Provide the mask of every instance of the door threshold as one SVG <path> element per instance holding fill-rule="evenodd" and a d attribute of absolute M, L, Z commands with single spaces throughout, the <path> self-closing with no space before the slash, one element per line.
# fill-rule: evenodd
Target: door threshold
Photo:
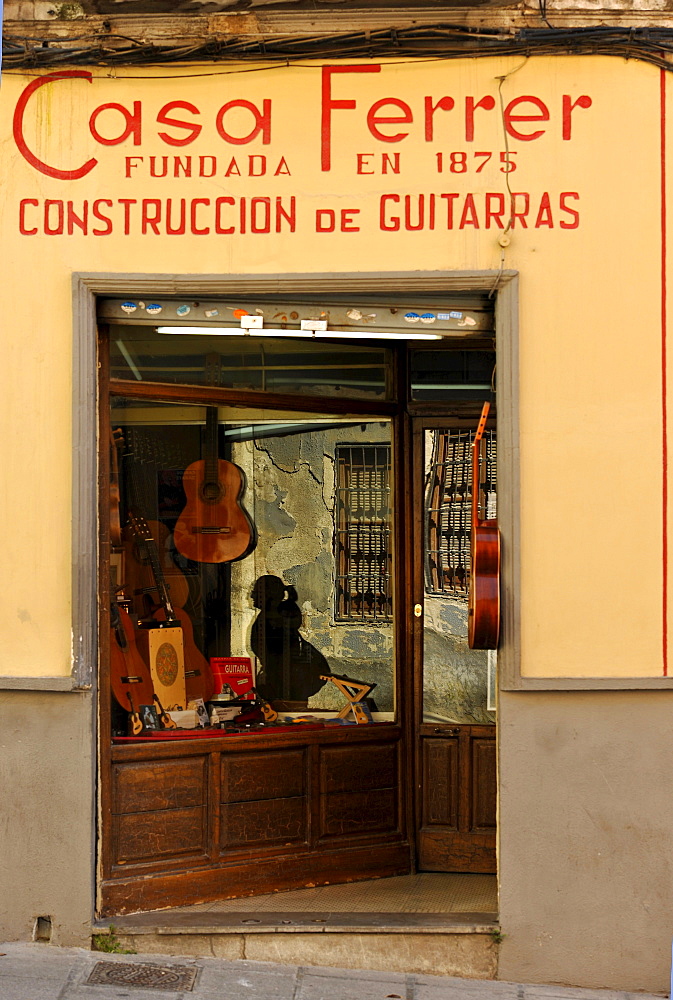
<path fill-rule="evenodd" d="M 133 914 L 95 921 L 93 928 L 96 933 L 113 927 L 116 936 L 181 935 L 299 933 L 349 933 L 372 934 L 418 933 L 423 934 L 482 934 L 496 936 L 499 927 L 497 916 L 492 913 L 445 913 L 363 912 L 357 913 L 293 912 L 285 911 L 252 913 L 248 911 L 231 912 L 191 912 L 167 910 Z"/>

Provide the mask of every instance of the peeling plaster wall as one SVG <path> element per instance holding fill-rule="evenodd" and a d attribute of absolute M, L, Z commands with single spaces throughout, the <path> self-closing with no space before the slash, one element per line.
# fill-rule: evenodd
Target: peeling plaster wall
<path fill-rule="evenodd" d="M 297 601 L 302 613 L 301 636 L 326 658 L 330 672 L 377 684 L 372 696 L 379 711 L 394 711 L 392 626 L 334 622 L 335 564 L 333 553 L 335 494 L 335 449 L 338 444 L 370 444 L 390 442 L 389 424 L 378 422 L 298 435 L 262 438 L 234 446 L 232 459 L 246 471 L 248 483 L 245 505 L 256 525 L 258 543 L 250 557 L 232 565 L 232 655 L 250 655 L 250 633 L 258 614 L 251 597 L 256 580 L 265 575 L 274 575 L 297 590 Z M 309 701 L 312 708 L 341 708 L 344 698 L 328 683 Z"/>
<path fill-rule="evenodd" d="M 459 723 L 495 723 L 495 713 L 487 710 L 488 674 L 488 652 L 469 649 L 467 643 L 467 623 L 468 611 L 467 600 L 426 594 L 424 610 L 424 716 L 428 721 L 443 720 Z"/>

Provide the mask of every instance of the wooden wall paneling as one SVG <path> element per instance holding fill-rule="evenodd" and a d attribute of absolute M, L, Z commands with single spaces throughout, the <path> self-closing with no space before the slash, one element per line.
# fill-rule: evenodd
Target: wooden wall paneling
<path fill-rule="evenodd" d="M 305 843 L 307 827 L 306 804 L 304 797 L 279 798 L 223 804 L 221 811 L 221 846 L 223 850 L 238 847 L 258 847 L 278 844 L 287 847 Z"/>
<path fill-rule="evenodd" d="M 321 823 L 321 798 L 320 794 L 321 778 L 321 753 L 322 747 L 316 743 L 308 746 L 308 782 L 307 789 L 309 822 L 307 836 L 310 847 L 315 850 L 320 837 Z"/>
<path fill-rule="evenodd" d="M 338 849 L 332 843 L 328 850 L 285 855 L 275 853 L 271 856 L 249 859 L 244 862 L 196 868 L 171 872 L 157 872 L 151 879 L 123 876 L 107 880 L 102 885 L 102 916 L 108 916 L 175 905 L 181 905 L 253 895 L 257 893 L 404 874 L 408 871 L 408 844 L 400 840 L 394 842 L 380 841 L 373 850 L 371 844 Z"/>
<path fill-rule="evenodd" d="M 397 832 L 399 828 L 398 795 L 398 747 L 393 743 L 365 746 L 321 747 L 320 795 L 321 808 L 320 819 L 320 839 L 362 835 L 374 832 Z"/>
<path fill-rule="evenodd" d="M 180 856 L 204 857 L 206 853 L 204 833 L 204 809 L 199 807 L 185 809 L 117 815 L 114 819 L 118 852 L 117 864 L 142 861 L 147 863 L 166 858 L 176 859 Z"/>
<path fill-rule="evenodd" d="M 208 840 L 207 756 L 202 756 L 185 760 L 178 758 L 161 762 L 131 763 L 114 766 L 112 806 L 113 821 L 114 865 L 142 862 L 146 864 L 187 855 L 195 859 L 207 858 Z"/>
<path fill-rule="evenodd" d="M 294 750 L 272 751 L 257 753 L 223 754 L 221 758 L 222 787 L 221 792 L 221 822 L 220 845 L 223 850 L 244 847 L 262 847 L 276 843 L 286 847 L 306 843 L 308 834 L 308 799 L 306 793 L 307 747 Z"/>
<path fill-rule="evenodd" d="M 208 756 L 207 805 L 209 826 L 208 843 L 208 855 L 214 861 L 220 856 L 221 812 L 219 806 L 221 799 L 222 776 L 221 771 L 221 756 L 219 752 L 213 751 Z"/>

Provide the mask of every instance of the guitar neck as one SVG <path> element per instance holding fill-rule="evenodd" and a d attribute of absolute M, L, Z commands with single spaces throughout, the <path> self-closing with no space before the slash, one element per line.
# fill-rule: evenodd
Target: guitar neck
<path fill-rule="evenodd" d="M 218 480 L 218 408 L 215 406 L 208 406 L 206 414 L 205 466 L 204 464 L 205 480 L 208 483 L 216 483 Z"/>
<path fill-rule="evenodd" d="M 472 525 L 474 529 L 479 523 L 478 513 L 480 457 L 481 443 L 484 433 L 486 424 L 490 410 L 490 402 L 484 402 L 482 411 L 473 442 L 472 467 Z"/>
<path fill-rule="evenodd" d="M 144 544 L 150 566 L 155 582 L 160 602 L 166 614 L 166 621 L 171 622 L 177 622 L 177 617 L 170 598 L 170 593 L 161 564 L 156 540 L 152 536 L 149 526 L 143 518 L 129 510 L 129 517 L 134 531 L 138 539 Z"/>

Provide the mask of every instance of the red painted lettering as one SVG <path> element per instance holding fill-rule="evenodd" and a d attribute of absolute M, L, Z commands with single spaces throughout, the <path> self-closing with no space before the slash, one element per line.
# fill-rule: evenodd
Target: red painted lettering
<path fill-rule="evenodd" d="M 109 217 L 103 214 L 100 209 L 101 204 L 113 208 L 113 201 L 109 199 L 97 199 L 93 202 L 92 209 L 92 215 L 99 221 L 105 223 L 105 228 L 101 229 L 93 228 L 92 233 L 96 236 L 102 236 L 111 234 L 113 230 L 112 221 Z"/>
<path fill-rule="evenodd" d="M 220 108 L 216 117 L 216 128 L 222 139 L 232 144 L 241 145 L 249 143 L 261 133 L 263 144 L 269 144 L 271 140 L 271 100 L 263 99 L 263 110 L 261 111 L 250 101 L 240 99 L 229 101 Z M 224 129 L 224 118 L 227 112 L 234 108 L 242 108 L 251 112 L 254 123 L 249 133 L 243 136 L 233 136 Z"/>
<path fill-rule="evenodd" d="M 525 192 L 520 192 L 516 193 L 512 193 L 511 200 L 511 229 L 515 227 L 517 218 L 520 220 L 522 228 L 527 228 L 527 223 L 526 218 L 530 209 L 530 195 Z M 517 197 L 523 199 L 523 209 L 517 212 L 516 203 Z"/>
<path fill-rule="evenodd" d="M 366 170 L 364 167 L 372 165 L 367 161 L 375 155 L 372 153 L 356 153 L 357 170 L 357 174 L 374 174 L 375 170 Z"/>
<path fill-rule="evenodd" d="M 474 141 L 474 113 L 479 108 L 491 111 L 495 106 L 495 99 L 490 96 L 486 96 L 475 103 L 474 97 L 466 97 L 465 131 L 466 141 Z"/>
<path fill-rule="evenodd" d="M 199 228 L 197 225 L 196 216 L 196 210 L 198 205 L 210 205 L 210 199 L 202 198 L 196 198 L 191 200 L 191 207 L 190 220 L 191 226 L 190 230 L 193 235 L 208 235 L 210 232 L 210 227 Z"/>
<path fill-rule="evenodd" d="M 562 136 L 563 140 L 571 140 L 572 119 L 571 121 L 572 111 L 577 107 L 587 109 L 592 106 L 592 99 L 587 95 L 581 95 L 574 103 L 569 95 L 563 95 L 562 106 Z"/>
<path fill-rule="evenodd" d="M 72 201 L 67 201 L 67 229 L 68 235 L 73 235 L 75 227 L 79 228 L 84 235 L 87 235 L 88 229 L 88 201 L 84 200 L 82 207 L 82 217 L 77 216 L 74 210 L 74 206 Z"/>
<path fill-rule="evenodd" d="M 33 94 L 40 88 L 54 81 L 65 79 L 84 79 L 92 83 L 92 74 L 85 70 L 65 70 L 34 79 L 23 91 L 16 105 L 13 118 L 13 132 L 16 145 L 24 159 L 40 172 L 48 176 L 63 180 L 72 180 L 81 178 L 90 172 L 96 165 L 98 161 L 94 158 L 89 159 L 81 167 L 71 170 L 63 170 L 49 165 L 40 159 L 28 148 L 24 135 L 24 116 L 28 102 Z"/>
<path fill-rule="evenodd" d="M 235 200 L 231 197 L 220 197 L 216 199 L 215 208 L 216 212 L 215 217 L 215 232 L 218 234 L 230 234 L 234 233 L 234 226 L 225 227 L 222 222 L 222 213 L 224 205 L 235 205 Z"/>
<path fill-rule="evenodd" d="M 143 235 L 146 235 L 150 228 L 156 235 L 160 235 L 159 224 L 162 215 L 161 206 L 161 201 L 158 199 L 143 199 L 141 211 L 141 226 Z"/>
<path fill-rule="evenodd" d="M 140 145 L 142 138 L 142 125 L 141 102 L 136 100 L 133 105 L 133 113 L 120 104 L 112 102 L 101 105 L 92 112 L 89 122 L 89 128 L 92 135 L 100 144 L 110 146 L 119 144 L 132 135 L 134 145 Z M 123 131 L 118 136 L 111 138 L 106 138 L 98 131 L 97 124 L 98 119 L 102 112 L 107 110 L 118 111 L 122 116 L 125 126 Z"/>
<path fill-rule="evenodd" d="M 64 206 L 63 201 L 46 199 L 44 203 L 44 231 L 46 235 L 59 235 L 63 234 L 64 228 Z M 52 213 L 51 211 L 52 206 L 56 206 L 56 223 L 52 227 L 51 220 Z"/>
<path fill-rule="evenodd" d="M 545 192 L 542 196 L 538 212 L 535 223 L 535 229 L 544 227 L 553 228 L 554 226 L 551 208 L 550 199 L 548 192 Z"/>
<path fill-rule="evenodd" d="M 316 232 L 322 233 L 327 232 L 327 233 L 334 232 L 336 227 L 336 214 L 334 210 L 328 209 L 324 209 L 322 210 L 316 210 Z"/>
<path fill-rule="evenodd" d="M 21 199 L 19 206 L 19 230 L 22 235 L 35 235 L 38 231 L 37 227 L 30 229 L 27 228 L 25 222 L 25 207 L 29 205 L 39 206 L 39 203 L 37 199 Z"/>
<path fill-rule="evenodd" d="M 184 198 L 179 200 L 180 210 L 180 215 L 178 224 L 174 227 L 173 222 L 173 201 L 169 198 L 166 203 L 166 235 L 183 235 L 186 231 L 186 206 Z"/>
<path fill-rule="evenodd" d="M 567 205 L 567 199 L 573 199 L 579 202 L 579 194 L 576 192 L 562 192 L 560 195 L 560 207 L 561 211 L 566 213 L 571 216 L 572 221 L 568 222 L 561 220 L 559 224 L 562 229 L 574 229 L 578 228 L 580 219 L 579 212 Z"/>
<path fill-rule="evenodd" d="M 331 170 L 331 122 L 332 110 L 350 110 L 356 107 L 356 100 L 333 100 L 331 94 L 331 82 L 333 74 L 356 73 L 379 73 L 382 67 L 377 64 L 368 64 L 366 65 L 324 65 L 322 71 L 321 139 L 321 171 L 327 171 Z"/>
<path fill-rule="evenodd" d="M 199 109 L 189 102 L 183 101 L 172 101 L 163 106 L 157 116 L 157 124 L 165 125 L 187 131 L 188 135 L 181 138 L 174 137 L 164 132 L 158 132 L 159 137 L 168 144 L 175 146 L 184 146 L 195 140 L 203 129 L 199 123 L 188 122 L 175 118 L 169 117 L 168 112 L 177 109 L 184 110 L 195 115 L 200 114 Z"/>
<path fill-rule="evenodd" d="M 549 121 L 550 115 L 547 107 L 539 98 L 532 96 L 521 96 L 509 102 L 504 111 L 504 122 L 506 131 L 515 138 L 524 141 L 531 141 L 543 135 L 546 130 L 538 130 L 529 134 L 523 133 L 513 126 L 512 122 L 537 121 Z M 512 113 L 514 109 L 522 103 L 529 103 L 538 108 L 539 114 L 521 115 Z"/>
<path fill-rule="evenodd" d="M 400 228 L 400 219 L 396 216 L 388 217 L 387 213 L 388 201 L 398 205 L 400 200 L 400 196 L 396 194 L 387 194 L 380 197 L 380 218 L 379 223 L 380 229 L 388 231 L 398 231 Z"/>
<path fill-rule="evenodd" d="M 411 109 L 407 103 L 395 98 L 385 98 L 374 103 L 369 110 L 367 116 L 367 123 L 369 130 L 376 139 L 385 142 L 399 142 L 408 136 L 409 132 L 398 132 L 392 135 L 386 135 L 377 127 L 381 124 L 403 124 L 413 122 L 413 115 Z M 400 109 L 402 115 L 392 116 L 380 116 L 376 113 L 388 104 Z"/>
<path fill-rule="evenodd" d="M 425 117 L 425 141 L 432 141 L 434 137 L 434 113 L 438 110 L 451 111 L 455 105 L 454 99 L 448 96 L 442 97 L 434 106 L 430 96 L 424 97 Z"/>
<path fill-rule="evenodd" d="M 354 216 L 360 214 L 360 209 L 342 209 L 340 215 L 340 228 L 342 232 L 359 232 L 360 228 L 359 225 L 355 224 Z"/>
<path fill-rule="evenodd" d="M 486 193 L 485 200 L 485 228 L 491 228 L 491 220 L 495 220 L 497 228 L 504 229 L 504 225 L 502 219 L 505 212 L 505 197 L 503 193 Z M 497 211 L 492 208 L 493 201 L 498 205 Z"/>

